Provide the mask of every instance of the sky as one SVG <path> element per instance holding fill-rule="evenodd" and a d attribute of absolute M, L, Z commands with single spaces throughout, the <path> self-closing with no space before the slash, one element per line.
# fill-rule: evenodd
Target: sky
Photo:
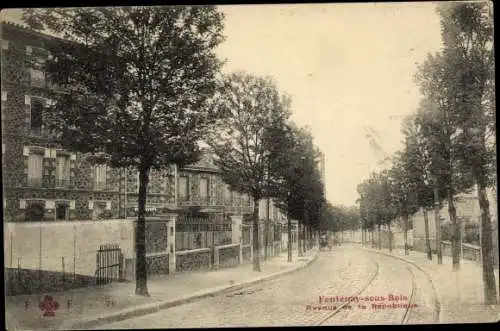
<path fill-rule="evenodd" d="M 227 61 L 224 72 L 243 71 L 257 75 L 273 77 L 280 91 L 292 97 L 292 120 L 299 125 L 309 127 L 315 139 L 315 143 L 325 154 L 325 183 L 327 200 L 334 204 L 352 205 L 358 197 L 356 186 L 374 171 L 384 166 L 379 162 L 402 147 L 401 125 L 403 117 L 415 111 L 420 98 L 418 89 L 413 80 L 418 64 L 424 60 L 427 53 L 437 52 L 441 47 L 439 18 L 435 11 L 435 2 L 416 2 L 394 3 L 242 5 L 224 5 L 219 8 L 225 15 L 225 30 L 226 40 L 216 52 Z M 20 10 L 12 9 L 2 11 L 1 19 L 20 23 Z"/>

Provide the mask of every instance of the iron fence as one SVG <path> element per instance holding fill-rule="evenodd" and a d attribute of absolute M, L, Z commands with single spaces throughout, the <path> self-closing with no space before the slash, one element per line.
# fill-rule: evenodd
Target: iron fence
<path fill-rule="evenodd" d="M 107 284 L 113 281 L 118 281 L 122 280 L 123 276 L 123 255 L 119 246 L 115 244 L 108 244 L 104 245 L 101 245 L 97 251 L 96 258 L 96 273 L 95 271 L 96 283 L 98 285 Z"/>
<path fill-rule="evenodd" d="M 228 222 L 217 224 L 212 222 L 209 218 L 203 217 L 184 217 L 179 219 L 175 227 L 176 251 L 180 251 L 212 247 L 215 246 L 231 244 L 232 242 L 232 224 Z"/>

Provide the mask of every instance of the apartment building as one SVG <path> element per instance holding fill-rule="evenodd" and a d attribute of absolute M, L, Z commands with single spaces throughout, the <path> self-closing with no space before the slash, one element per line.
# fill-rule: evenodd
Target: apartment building
<path fill-rule="evenodd" d="M 89 220 L 120 218 L 134 215 L 137 211 L 138 173 L 132 169 L 113 169 L 104 165 L 94 166 L 86 159 L 86 155 L 62 149 L 54 134 L 46 129 L 42 110 L 49 105 L 48 90 L 55 87 L 47 81 L 41 65 L 51 55 L 45 50 L 50 43 L 64 42 L 63 40 L 36 32 L 28 28 L 12 23 L 2 22 L 2 84 L 1 88 L 2 116 L 2 170 L 4 197 L 3 206 L 5 220 L 9 222 L 23 222 Z M 191 207 L 197 207 L 198 211 L 209 214 L 212 219 L 223 218 L 225 214 L 237 214 L 250 213 L 252 204 L 250 197 L 230 191 L 219 175 L 210 152 L 205 150 L 200 161 L 181 169 L 173 166 L 163 171 L 151 171 L 146 208 L 149 215 Z"/>

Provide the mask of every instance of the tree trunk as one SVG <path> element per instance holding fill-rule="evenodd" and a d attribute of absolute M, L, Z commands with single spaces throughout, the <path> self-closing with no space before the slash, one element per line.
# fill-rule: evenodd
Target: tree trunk
<path fill-rule="evenodd" d="M 391 225 L 389 221 L 388 226 L 388 237 L 389 241 L 388 239 L 389 245 L 389 252 L 392 252 L 392 238 Z"/>
<path fill-rule="evenodd" d="M 266 217 L 264 229 L 264 260 L 267 260 L 268 254 L 268 247 L 269 243 L 268 242 L 269 232 L 269 228 L 270 200 L 271 199 L 267 198 L 266 215 Z"/>
<path fill-rule="evenodd" d="M 378 227 L 378 248 L 380 251 L 382 247 L 381 236 L 381 225 L 379 222 Z"/>
<path fill-rule="evenodd" d="M 456 271 L 460 269 L 460 230 L 457 221 L 456 210 L 453 199 L 453 191 L 450 189 L 448 189 L 447 193 L 448 211 L 450 218 L 452 226 L 452 234 L 451 238 L 452 250 L 452 270 Z"/>
<path fill-rule="evenodd" d="M 302 230 L 303 242 L 302 240 L 303 252 L 305 253 L 307 251 L 307 247 L 306 242 L 307 241 L 306 236 L 306 230 L 307 226 L 305 222 L 304 223 Z"/>
<path fill-rule="evenodd" d="M 289 216 L 287 216 L 288 230 L 288 242 L 287 246 L 288 252 L 288 262 L 292 262 L 292 233 L 291 224 L 291 220 Z"/>
<path fill-rule="evenodd" d="M 302 237 L 302 231 L 303 221 L 301 220 L 300 219 L 298 223 L 297 236 L 297 242 L 298 252 L 298 256 L 301 257 L 303 256 L 303 253 L 302 248 L 303 248 L 301 239 Z"/>
<path fill-rule="evenodd" d="M 260 266 L 260 254 L 259 221 L 259 206 L 260 200 L 254 197 L 253 224 L 253 270 L 256 271 L 260 272 L 261 271 Z"/>
<path fill-rule="evenodd" d="M 489 207 L 489 202 L 486 193 L 486 182 L 484 172 L 481 172 L 479 176 L 477 176 L 478 196 L 479 203 L 481 214 L 481 245 L 482 259 L 483 273 L 484 295 L 484 305 L 492 305 L 497 304 L 497 291 L 493 265 L 494 261 L 493 255 L 492 230 Z"/>
<path fill-rule="evenodd" d="M 425 240 L 427 256 L 428 260 L 432 260 L 432 254 L 430 241 L 429 234 L 429 226 L 428 213 L 427 208 L 424 207 L 423 210 L 424 221 L 425 231 Z"/>
<path fill-rule="evenodd" d="M 136 273 L 136 289 L 135 291 L 136 295 L 149 296 L 147 285 L 147 270 L 145 241 L 146 223 L 145 216 L 146 208 L 147 188 L 149 177 L 149 169 L 141 167 L 139 170 L 139 182 L 138 205 L 138 216 L 135 235 L 136 265 L 135 275 Z"/>
<path fill-rule="evenodd" d="M 408 248 L 408 215 L 403 215 L 403 224 L 404 230 L 403 228 L 404 234 L 404 249 L 405 255 L 409 255 Z"/>
<path fill-rule="evenodd" d="M 436 244 L 437 260 L 438 264 L 442 264 L 442 257 L 441 236 L 441 224 L 440 209 L 439 196 L 439 192 L 437 187 L 435 187 L 434 190 L 434 212 L 435 216 L 436 236 Z"/>

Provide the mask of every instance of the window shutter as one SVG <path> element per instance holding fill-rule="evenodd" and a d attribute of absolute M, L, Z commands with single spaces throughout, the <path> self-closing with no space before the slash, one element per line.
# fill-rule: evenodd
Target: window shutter
<path fill-rule="evenodd" d="M 106 205 L 105 209 L 107 210 L 111 210 L 111 201 L 106 201 Z"/>
<path fill-rule="evenodd" d="M 31 128 L 31 99 L 29 95 L 25 95 L 25 104 L 24 108 L 25 112 L 25 130 L 29 132 Z"/>
<path fill-rule="evenodd" d="M 6 91 L 1 91 L 1 101 L 7 101 L 8 92 Z"/>
<path fill-rule="evenodd" d="M 111 184 L 112 180 L 111 172 L 107 165 L 103 165 L 103 171 L 105 172 L 104 177 L 104 178 L 106 185 L 107 185 Z"/>
<path fill-rule="evenodd" d="M 93 210 L 93 202 L 91 199 L 89 202 L 88 208 L 89 210 Z"/>
<path fill-rule="evenodd" d="M 96 166 L 90 165 L 89 169 L 90 175 L 89 174 L 90 179 L 90 183 L 89 184 L 95 183 L 97 179 L 96 175 L 97 169 L 96 171 Z"/>
<path fill-rule="evenodd" d="M 32 47 L 30 46 L 26 46 L 25 51 L 26 49 L 26 55 L 31 55 L 32 53 Z"/>

